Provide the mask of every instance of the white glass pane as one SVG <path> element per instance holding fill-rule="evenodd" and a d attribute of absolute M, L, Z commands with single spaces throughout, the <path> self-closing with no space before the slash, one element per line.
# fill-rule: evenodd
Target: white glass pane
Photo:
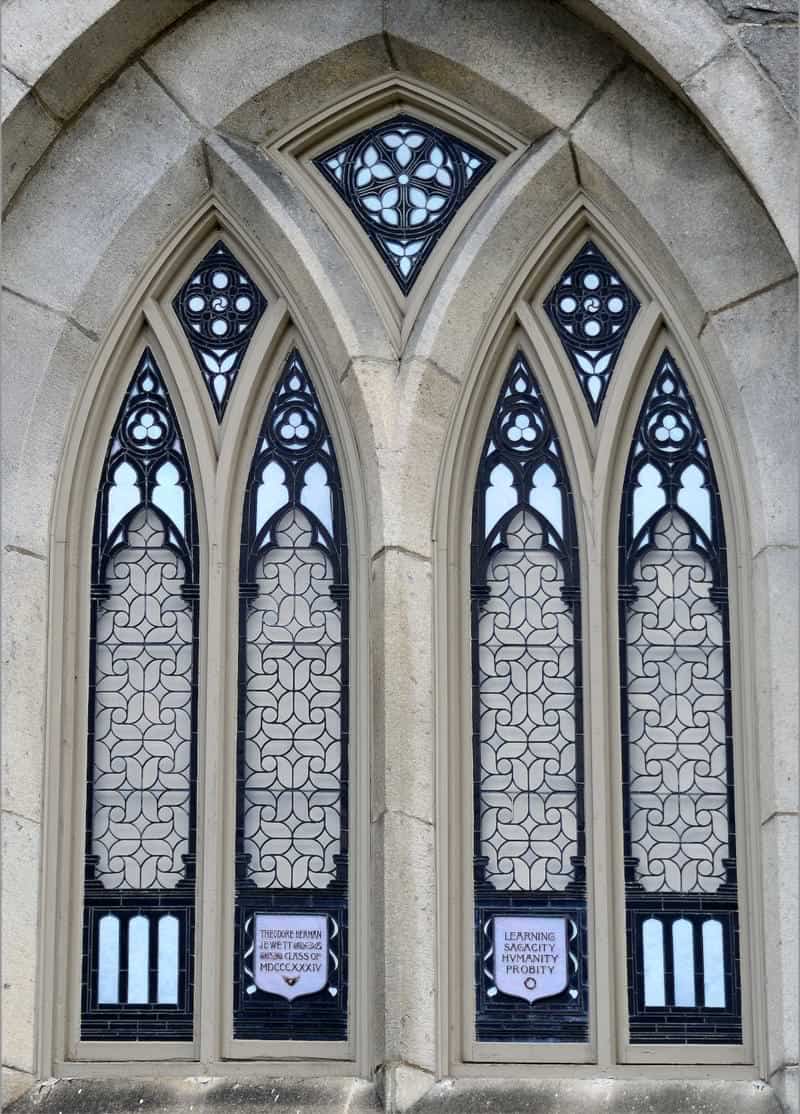
<path fill-rule="evenodd" d="M 127 1002 L 131 1004 L 148 1003 L 149 971 L 149 922 L 144 916 L 139 915 L 131 919 L 129 926 L 128 953 L 128 987 Z"/>
<path fill-rule="evenodd" d="M 675 1006 L 690 1007 L 695 1007 L 693 929 L 692 925 L 686 918 L 675 921 L 672 928 L 673 948 L 674 982 L 674 1002 Z"/>
<path fill-rule="evenodd" d="M 664 957 L 663 930 L 662 923 L 654 918 L 650 918 L 644 922 L 642 929 L 644 965 L 644 988 L 645 1006 L 659 1007 L 665 1005 Z"/>
<path fill-rule="evenodd" d="M 717 1007 L 724 1008 L 726 1004 L 725 995 L 724 960 L 722 929 L 721 923 L 715 919 L 704 922 L 702 930 L 703 946 L 704 1002 L 706 1007 Z"/>
<path fill-rule="evenodd" d="M 108 914 L 100 918 L 98 936 L 98 984 L 97 1001 L 101 1004 L 118 1004 L 119 992 L 118 988 L 119 966 L 119 919 L 115 916 Z"/>
<path fill-rule="evenodd" d="M 157 1002 L 167 1004 L 177 1004 L 178 998 L 178 950 L 179 932 L 178 919 L 172 915 L 167 915 L 160 918 L 158 929 L 158 969 Z"/>

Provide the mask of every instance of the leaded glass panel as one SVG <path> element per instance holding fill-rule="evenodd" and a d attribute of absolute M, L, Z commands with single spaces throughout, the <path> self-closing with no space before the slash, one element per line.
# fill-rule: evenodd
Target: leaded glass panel
<path fill-rule="evenodd" d="M 620 631 L 630 1031 L 632 1042 L 740 1043 L 741 1039 L 740 992 L 733 785 L 727 561 L 721 503 L 708 443 L 682 374 L 669 351 L 664 350 L 641 411 L 626 471 L 620 541 Z"/>
<path fill-rule="evenodd" d="M 499 1041 L 586 1041 L 588 1008 L 580 645 L 581 641 L 578 543 L 571 490 L 560 444 L 542 394 L 522 353 L 515 355 L 495 407 L 481 457 L 473 507 L 472 548 L 472 601 L 475 788 L 475 867 L 477 1039 Z M 507 956 L 525 940 L 552 929 L 564 942 L 557 960 L 564 965 L 564 980 L 548 990 L 555 967 L 530 954 L 500 968 L 498 927 L 513 926 L 504 946 Z"/>
<path fill-rule="evenodd" d="M 291 352 L 267 410 L 251 468 L 245 499 L 240 560 L 240 645 L 236 929 L 234 1037 L 244 1039 L 345 1040 L 347 1033 L 347 910 L 348 564 L 344 503 L 334 448 L 314 387 L 298 351 Z M 299 932 L 316 941 L 315 959 L 293 967 L 288 936 Z"/>
<path fill-rule="evenodd" d="M 640 306 L 639 301 L 598 247 L 589 239 L 567 267 L 546 299 L 545 309 L 569 359 L 589 408 L 593 423 L 597 423 L 617 359 Z"/>
<path fill-rule="evenodd" d="M 341 197 L 368 236 L 404 294 L 409 293 L 429 254 L 465 200 L 495 163 L 494 158 L 453 135 L 409 115 L 398 115 L 346 139 L 314 160 L 316 166 Z"/>
<path fill-rule="evenodd" d="M 82 1017 L 84 1039 L 191 1039 L 194 903 L 198 583 L 197 529 L 191 475 L 177 420 L 163 379 L 150 349 L 145 350 L 126 394 L 110 440 L 97 499 L 92 554 L 92 595 Z"/>
<path fill-rule="evenodd" d="M 239 370 L 253 335 L 267 305 L 265 298 L 245 269 L 222 241 L 218 241 L 198 265 L 173 301 L 173 308 L 194 354 L 218 421 L 222 419 Z"/>

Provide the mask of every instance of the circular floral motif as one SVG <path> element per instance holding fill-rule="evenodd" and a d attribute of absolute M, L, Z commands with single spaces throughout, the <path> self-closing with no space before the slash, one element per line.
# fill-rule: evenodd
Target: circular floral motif
<path fill-rule="evenodd" d="M 222 257 L 210 261 L 209 265 L 198 270 L 182 293 L 180 311 L 196 341 L 203 341 L 219 347 L 226 347 L 247 338 L 260 317 L 261 309 L 258 296 L 254 293 L 249 280 L 235 264 L 235 260 Z"/>
<path fill-rule="evenodd" d="M 630 293 L 609 267 L 602 265 L 600 259 L 587 258 L 569 270 L 556 291 L 552 301 L 554 314 L 559 328 L 566 333 L 570 341 L 588 346 L 602 346 L 613 340 L 623 327 L 627 326 L 633 303 Z"/>
<path fill-rule="evenodd" d="M 546 436 L 546 424 L 534 399 L 515 399 L 511 397 L 502 408 L 498 416 L 497 431 L 499 439 L 511 450 L 517 453 L 528 453 L 540 448 Z"/>
<path fill-rule="evenodd" d="M 317 445 L 322 432 L 317 416 L 309 406 L 306 400 L 302 398 L 288 399 L 275 409 L 272 419 L 272 432 L 275 442 L 287 451 L 299 453 L 307 451 Z"/>
<path fill-rule="evenodd" d="M 139 453 L 149 453 L 165 447 L 173 436 L 171 420 L 165 409 L 152 400 L 148 400 L 135 407 L 127 417 L 121 434 L 128 447 Z"/>

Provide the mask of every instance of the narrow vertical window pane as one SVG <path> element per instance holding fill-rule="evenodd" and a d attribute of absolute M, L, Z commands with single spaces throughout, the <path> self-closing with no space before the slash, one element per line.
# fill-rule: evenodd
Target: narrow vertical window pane
<path fill-rule="evenodd" d="M 164 380 L 150 349 L 145 349 L 126 393 L 110 439 L 97 498 L 92 551 L 91 623 L 85 903 L 86 940 L 97 938 L 98 962 L 88 949 L 84 959 L 82 1035 L 86 1039 L 129 1040 L 188 1040 L 192 1038 L 191 963 L 184 964 L 181 984 L 167 1011 L 153 1009 L 158 959 L 151 932 L 154 913 L 171 915 L 191 952 L 194 904 L 198 585 L 197 529 L 192 481 L 180 431 Z M 121 993 L 113 988 L 109 912 L 119 916 L 116 929 L 117 955 L 127 973 Z M 120 1004 L 113 1017 L 107 1007 L 112 1001 Z"/>
<path fill-rule="evenodd" d="M 720 498 L 708 443 L 684 379 L 670 353 L 664 350 L 644 402 L 628 460 L 621 520 L 620 610 L 627 915 L 629 940 L 636 940 L 636 929 L 651 910 L 663 913 L 670 932 L 672 979 L 665 1002 L 659 1007 L 648 995 L 646 974 L 642 986 L 635 954 L 629 955 L 629 1011 L 632 1042 L 729 1043 L 741 1042 L 740 992 L 736 978 L 737 909 L 727 556 Z M 730 944 L 725 975 L 737 991 L 725 1014 L 706 1019 L 699 998 L 699 941 L 710 911 Z"/>
<path fill-rule="evenodd" d="M 348 559 L 343 497 L 334 448 L 315 391 L 298 351 L 290 354 L 262 424 L 245 496 L 240 567 L 240 635 L 236 947 L 234 983 L 234 1037 L 244 1039 L 343 1040 L 347 1033 L 347 855 Z"/>
<path fill-rule="evenodd" d="M 722 924 L 717 920 L 704 921 L 702 928 L 703 951 L 704 1000 L 706 1007 L 724 1008 L 726 1004 L 725 993 L 725 972 Z"/>
<path fill-rule="evenodd" d="M 178 999 L 179 933 L 179 924 L 177 918 L 172 915 L 167 915 L 159 918 L 158 935 L 158 964 L 157 997 L 159 1003 L 168 1004 L 177 1004 Z"/>
<path fill-rule="evenodd" d="M 665 1003 L 664 940 L 662 923 L 654 918 L 649 918 L 644 923 L 642 929 L 644 985 L 644 1002 L 647 1007 L 663 1007 Z"/>
<path fill-rule="evenodd" d="M 98 936 L 98 985 L 97 998 L 98 1004 L 108 1004 L 117 1003 L 119 999 L 119 976 L 120 942 L 119 919 L 111 914 L 107 914 L 99 919 Z"/>
<path fill-rule="evenodd" d="M 571 492 L 560 445 L 538 385 L 522 354 L 512 361 L 493 414 L 481 457 L 473 507 L 472 596 L 476 888 L 475 903 L 477 1030 L 479 1040 L 580 1041 L 587 1039 L 586 908 L 585 904 L 579 582 L 577 540 Z M 547 946 L 551 963 L 543 964 L 541 948 Z"/>

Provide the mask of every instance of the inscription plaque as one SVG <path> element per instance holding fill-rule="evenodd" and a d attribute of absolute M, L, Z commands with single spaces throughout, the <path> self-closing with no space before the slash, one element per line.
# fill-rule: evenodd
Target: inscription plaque
<path fill-rule="evenodd" d="M 254 967 L 255 983 L 261 990 L 278 995 L 290 1001 L 300 996 L 316 993 L 325 987 L 328 979 L 328 936 L 327 917 L 323 915 L 255 914 L 255 960 Z"/>
<path fill-rule="evenodd" d="M 568 960 L 567 951 L 568 931 L 566 918 L 549 916 L 494 916 L 494 974 L 496 986 L 503 993 L 524 999 L 529 1002 L 559 994 L 566 988 L 568 981 Z"/>

